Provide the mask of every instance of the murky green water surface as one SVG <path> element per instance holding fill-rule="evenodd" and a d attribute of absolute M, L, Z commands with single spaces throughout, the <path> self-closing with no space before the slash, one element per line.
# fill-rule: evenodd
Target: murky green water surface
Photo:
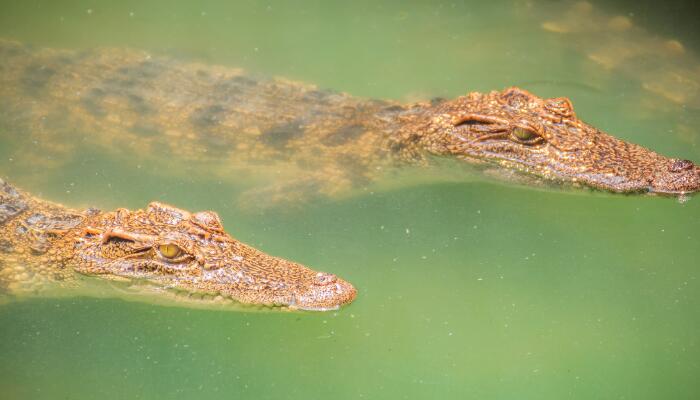
<path fill-rule="evenodd" d="M 700 397 L 700 279 L 700 199 L 681 204 L 671 199 L 533 190 L 486 182 L 423 185 L 377 192 L 288 211 L 279 209 L 251 212 L 237 208 L 235 181 L 163 175 L 138 159 L 125 161 L 88 147 L 62 169 L 18 168 L 13 133 L 7 128 L 0 133 L 0 175 L 41 197 L 76 206 L 140 208 L 155 199 L 193 210 L 216 209 L 232 235 L 265 251 L 335 273 L 355 283 L 360 295 L 350 307 L 330 313 L 257 313 L 193 310 L 117 300 L 81 298 L 16 302 L 0 306 L 0 397 L 9 399 L 236 398 L 267 399 L 361 398 L 588 399 L 691 399 Z M 0 6 L 0 35 L 40 46 L 78 48 L 126 46 L 302 80 L 364 96 L 403 99 L 459 95 L 469 91 L 520 85 L 542 96 L 570 96 L 580 117 L 604 130 L 669 155 L 700 161 L 699 108 L 686 84 L 683 98 L 648 87 L 656 66 L 606 67 L 589 56 L 604 49 L 605 42 L 574 32 L 563 34 L 542 28 L 544 21 L 556 20 L 568 7 L 522 2 L 400 4 L 374 2 L 204 2 L 60 2 L 44 1 Z M 694 71 L 698 47 L 685 32 L 682 56 L 666 58 L 663 71 Z M 624 7 L 599 10 L 610 17 L 627 14 Z M 638 42 L 650 46 L 653 31 Z"/>

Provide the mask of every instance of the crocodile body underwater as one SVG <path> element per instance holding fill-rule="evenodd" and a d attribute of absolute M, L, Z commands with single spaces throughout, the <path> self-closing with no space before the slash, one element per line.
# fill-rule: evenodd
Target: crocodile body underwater
<path fill-rule="evenodd" d="M 150 301 L 199 307 L 226 306 L 231 304 L 320 311 L 336 309 L 354 299 L 357 292 L 352 285 L 334 275 L 312 270 L 300 264 L 270 256 L 233 238 L 226 233 L 217 214 L 210 211 L 191 213 L 162 203 L 152 202 L 143 210 L 118 209 L 111 212 L 90 209 L 79 211 L 33 197 L 0 180 L 0 295 L 17 297 L 55 293 L 85 295 L 84 287 L 92 284 L 85 277 L 94 277 L 98 281 L 110 281 L 129 287 L 126 296 L 137 298 L 139 294 L 148 293 Z"/>
<path fill-rule="evenodd" d="M 239 69 L 178 60 L 133 49 L 101 48 L 81 51 L 34 48 L 10 40 L 0 40 L 0 118 L 8 132 L 21 132 L 28 147 L 18 149 L 16 159 L 37 165 L 74 156 L 75 144 L 123 153 L 132 160 L 160 158 L 170 163 L 163 173 L 203 172 L 218 179 L 234 180 L 257 174 L 281 176 L 271 187 L 254 190 L 257 199 L 272 204 L 306 199 L 310 196 L 338 197 L 382 180 L 391 181 L 395 172 L 407 166 L 431 166 L 443 159 L 458 160 L 533 185 L 552 183 L 616 192 L 681 196 L 700 190 L 700 168 L 691 161 L 665 157 L 651 150 L 620 140 L 580 120 L 568 98 L 541 98 L 525 90 L 513 88 L 487 93 L 471 93 L 455 99 L 403 104 L 399 102 L 359 98 L 280 78 L 257 79 Z"/>

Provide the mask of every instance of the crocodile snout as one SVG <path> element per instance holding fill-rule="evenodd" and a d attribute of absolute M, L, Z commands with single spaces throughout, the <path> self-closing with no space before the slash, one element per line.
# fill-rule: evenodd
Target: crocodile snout
<path fill-rule="evenodd" d="M 356 294 L 356 290 L 350 283 L 339 278 L 332 274 L 320 272 L 315 275 L 313 284 L 303 288 L 300 292 L 295 294 L 293 303 L 289 307 L 305 310 L 321 311 L 335 309 L 354 300 Z"/>
<path fill-rule="evenodd" d="M 657 172 L 653 179 L 650 189 L 651 192 L 666 194 L 681 194 L 695 192 L 700 190 L 700 167 L 694 164 L 692 161 L 683 159 L 670 159 L 666 168 Z"/>
<path fill-rule="evenodd" d="M 682 173 L 682 172 L 691 170 L 695 168 L 696 168 L 693 162 L 689 160 L 672 160 L 672 161 L 669 165 L 669 172 L 674 173 Z"/>

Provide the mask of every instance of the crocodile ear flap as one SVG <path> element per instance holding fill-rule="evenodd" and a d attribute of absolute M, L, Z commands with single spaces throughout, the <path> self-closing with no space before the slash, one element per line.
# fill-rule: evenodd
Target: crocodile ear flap
<path fill-rule="evenodd" d="M 500 93 L 503 100 L 509 105 L 514 108 L 528 108 L 529 105 L 535 101 L 538 97 L 527 91 L 516 87 L 511 87 L 504 90 Z"/>
<path fill-rule="evenodd" d="M 183 220 L 190 218 L 190 213 L 184 210 L 159 202 L 151 202 L 146 209 L 146 213 L 157 222 L 173 225 L 176 225 Z"/>
<path fill-rule="evenodd" d="M 223 232 L 223 227 L 220 219 L 217 213 L 210 211 L 202 211 L 195 214 L 191 217 L 191 221 L 203 228 L 207 229 L 212 231 Z"/>
<path fill-rule="evenodd" d="M 564 97 L 558 98 L 551 98 L 545 100 L 545 108 L 549 111 L 558 115 L 565 118 L 575 118 L 575 115 L 572 103 L 569 99 Z"/>

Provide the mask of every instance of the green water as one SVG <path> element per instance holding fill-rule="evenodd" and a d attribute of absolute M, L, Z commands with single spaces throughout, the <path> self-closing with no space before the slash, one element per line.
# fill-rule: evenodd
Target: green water
<path fill-rule="evenodd" d="M 76 206 L 140 208 L 155 199 L 193 210 L 216 209 L 232 235 L 269 253 L 335 273 L 351 281 L 360 292 L 355 303 L 335 313 L 252 313 L 205 311 L 102 299 L 31 300 L 0 305 L 0 399 L 234 398 L 267 399 L 424 399 L 695 399 L 700 397 L 700 279 L 700 198 L 681 204 L 673 199 L 532 190 L 487 182 L 423 185 L 316 204 L 289 212 L 281 209 L 251 212 L 237 208 L 235 182 L 163 175 L 138 160 L 118 160 L 89 148 L 60 169 L 19 168 L 10 130 L 0 132 L 0 175 L 41 197 Z M 43 2 L 0 5 L 0 35 L 41 46 L 83 48 L 106 45 L 139 48 L 302 80 L 364 96 L 404 99 L 459 94 L 519 85 L 543 96 L 570 96 L 580 117 L 606 131 L 670 155 L 700 162 L 700 135 L 695 131 L 700 111 L 645 90 L 635 69 L 606 70 L 586 59 L 587 43 L 541 30 L 542 19 L 553 19 L 558 11 L 545 12 L 549 3 L 502 2 L 476 3 L 282 2 L 150 2 Z M 684 61 L 667 60 L 669 68 L 688 67 L 699 47 L 689 40 Z M 613 16 L 626 10 L 610 7 L 603 10 Z"/>

